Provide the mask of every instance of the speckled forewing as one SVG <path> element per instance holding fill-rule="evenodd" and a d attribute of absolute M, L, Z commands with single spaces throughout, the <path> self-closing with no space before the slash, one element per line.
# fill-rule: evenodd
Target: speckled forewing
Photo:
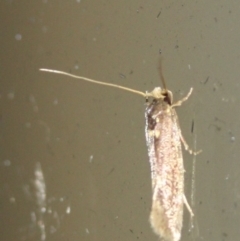
<path fill-rule="evenodd" d="M 156 233 L 165 240 L 170 241 L 179 241 L 181 236 L 183 209 L 183 193 L 184 179 L 183 175 L 184 173 L 179 126 L 175 110 L 167 103 L 162 100 L 155 100 L 146 108 L 146 138 L 151 169 L 153 195 L 152 200 L 152 208 L 150 216 L 150 221 L 153 228 Z"/>

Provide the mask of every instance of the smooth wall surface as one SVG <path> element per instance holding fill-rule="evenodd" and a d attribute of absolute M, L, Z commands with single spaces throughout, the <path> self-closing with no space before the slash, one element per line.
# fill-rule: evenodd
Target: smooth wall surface
<path fill-rule="evenodd" d="M 196 216 L 191 222 L 188 211 L 184 209 L 184 224 L 181 241 L 201 241 L 238 240 L 240 235 L 240 161 L 239 87 L 240 79 L 240 29 L 240 6 L 238 1 L 162 1 L 158 0 L 142 1 L 77 0 L 69 1 L 58 0 L 26 1 L 3 0 L 0 4 L 1 45 L 0 133 L 0 193 L 1 211 L 0 226 L 1 240 L 15 241 L 20 240 L 94 241 L 119 240 L 160 240 L 152 231 L 148 221 L 151 204 L 151 189 L 150 170 L 145 141 L 144 98 L 124 91 L 96 85 L 54 74 L 40 72 L 38 68 L 53 68 L 108 82 L 122 85 L 143 91 L 151 90 L 160 84 L 158 65 L 159 57 L 163 57 L 163 72 L 169 89 L 173 91 L 175 100 L 181 99 L 193 86 L 194 92 L 187 102 L 177 110 L 183 135 L 191 148 L 204 151 L 195 157 L 184 151 L 185 179 L 185 193 Z"/>

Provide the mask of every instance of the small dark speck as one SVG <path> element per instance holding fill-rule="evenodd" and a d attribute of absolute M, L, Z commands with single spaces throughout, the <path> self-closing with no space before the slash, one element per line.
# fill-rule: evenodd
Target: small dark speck
<path fill-rule="evenodd" d="M 176 44 L 175 49 L 178 49 L 179 47 L 179 45 L 177 45 Z"/>
<path fill-rule="evenodd" d="M 237 209 L 238 205 L 238 203 L 234 202 L 234 208 Z"/>
<path fill-rule="evenodd" d="M 204 83 L 205 85 L 208 81 L 209 80 L 209 76 L 208 76 L 205 81 Z"/>
<path fill-rule="evenodd" d="M 218 125 L 214 124 L 212 124 L 208 127 L 210 128 L 214 127 L 216 131 L 221 131 L 222 128 Z"/>
<path fill-rule="evenodd" d="M 228 234 L 224 232 L 224 233 L 221 234 L 225 237 L 229 236 L 228 235 Z"/>
<path fill-rule="evenodd" d="M 222 123 L 222 124 L 226 124 L 225 121 L 222 120 L 217 117 L 216 118 L 215 116 L 214 121 Z"/>
<path fill-rule="evenodd" d="M 139 9 L 141 9 L 142 11 L 143 7 L 141 6 L 140 6 L 138 10 L 137 8 L 137 12 L 138 14 L 140 10 Z"/>
<path fill-rule="evenodd" d="M 206 81 L 202 81 L 199 83 L 206 84 L 208 82 L 209 78 L 209 76 L 204 80 Z"/>
<path fill-rule="evenodd" d="M 119 74 L 120 78 L 126 79 L 125 78 L 127 77 L 123 74 L 121 73 Z"/>
<path fill-rule="evenodd" d="M 161 11 L 160 11 L 157 16 L 158 19 L 161 14 Z"/>
<path fill-rule="evenodd" d="M 128 230 L 132 233 L 133 233 L 133 230 L 131 229 Z"/>
<path fill-rule="evenodd" d="M 192 120 L 191 133 L 193 133 L 194 129 L 194 120 Z"/>
<path fill-rule="evenodd" d="M 217 23 L 218 21 L 217 17 L 214 17 L 215 22 Z"/>
<path fill-rule="evenodd" d="M 108 176 L 114 172 L 115 170 L 115 168 L 113 168 L 108 172 L 107 176 Z"/>
<path fill-rule="evenodd" d="M 129 73 L 130 75 L 133 74 L 133 70 L 132 69 Z"/>

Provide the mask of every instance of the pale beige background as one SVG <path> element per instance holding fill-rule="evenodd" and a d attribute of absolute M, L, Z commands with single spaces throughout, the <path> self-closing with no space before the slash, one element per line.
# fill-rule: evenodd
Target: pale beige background
<path fill-rule="evenodd" d="M 168 87 L 173 91 L 175 99 L 180 99 L 193 86 L 194 91 L 189 101 L 177 109 L 183 134 L 190 146 L 204 151 L 195 159 L 184 151 L 186 174 L 186 195 L 195 213 L 194 228 L 190 229 L 189 215 L 185 209 L 182 241 L 199 241 L 240 240 L 240 176 L 239 147 L 240 129 L 239 125 L 240 37 L 240 6 L 238 1 L 180 1 L 134 0 L 130 1 L 88 0 L 17 1 L 5 0 L 0 3 L 1 46 L 0 133 L 0 160 L 1 240 L 15 241 L 20 240 L 96 241 L 159 240 L 151 231 L 148 221 L 151 199 L 150 173 L 144 131 L 144 98 L 118 90 L 73 80 L 66 77 L 38 72 L 40 67 L 55 68 L 113 83 L 117 83 L 144 91 L 159 85 L 158 62 L 160 49 L 164 58 L 163 67 Z M 192 167 L 197 171 L 192 181 Z M 194 133 L 190 132 L 194 120 Z"/>

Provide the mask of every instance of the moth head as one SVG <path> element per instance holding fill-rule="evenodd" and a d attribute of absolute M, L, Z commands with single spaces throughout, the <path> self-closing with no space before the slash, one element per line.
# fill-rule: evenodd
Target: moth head
<path fill-rule="evenodd" d="M 161 99 L 166 102 L 170 105 L 172 104 L 173 100 L 173 95 L 171 91 L 163 89 L 160 87 L 155 87 L 152 92 L 146 93 L 147 98 L 148 97 L 153 97 L 155 99 Z"/>
<path fill-rule="evenodd" d="M 162 91 L 161 87 L 156 87 L 150 92 L 145 94 L 149 97 L 153 97 L 155 99 L 164 99 L 165 97 L 163 94 L 163 89 Z"/>

